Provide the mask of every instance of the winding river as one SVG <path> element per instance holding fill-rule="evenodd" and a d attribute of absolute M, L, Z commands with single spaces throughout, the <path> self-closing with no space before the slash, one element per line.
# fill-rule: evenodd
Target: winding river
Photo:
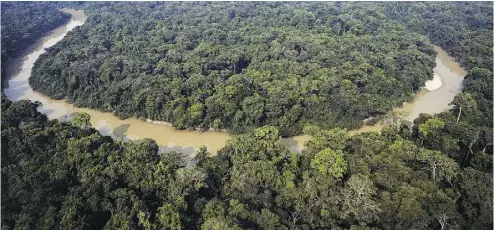
<path fill-rule="evenodd" d="M 6 75 L 9 79 L 4 91 L 7 97 L 12 101 L 25 100 L 38 101 L 44 104 L 37 109 L 51 119 L 68 120 L 75 113 L 84 112 L 90 114 L 92 125 L 104 135 L 109 135 L 116 139 L 132 140 L 142 138 L 152 138 L 162 147 L 162 151 L 180 150 L 185 153 L 191 153 L 201 146 L 206 146 L 211 153 L 215 153 L 224 146 L 229 137 L 229 133 L 209 131 L 205 132 L 176 130 L 169 126 L 156 124 L 133 118 L 121 120 L 110 113 L 106 113 L 84 108 L 77 108 L 63 100 L 53 100 L 39 93 L 32 90 L 28 83 L 28 79 L 31 74 L 31 70 L 39 56 L 44 53 L 46 48 L 52 46 L 64 38 L 68 32 L 83 24 L 87 16 L 81 11 L 63 9 L 62 11 L 72 14 L 72 18 L 68 23 L 52 31 L 37 42 L 26 48 L 24 55 L 9 62 L 6 67 Z M 452 101 L 454 97 L 461 89 L 461 85 L 466 72 L 443 50 L 439 47 L 434 47 L 437 52 L 435 74 L 434 79 L 425 85 L 432 91 L 424 88 L 416 95 L 413 101 L 395 110 L 404 111 L 408 114 L 407 119 L 411 121 L 417 117 L 419 113 L 428 113 L 432 114 L 440 112 L 448 108 L 448 104 Z M 308 136 L 303 135 L 289 138 L 284 138 L 283 142 L 293 151 L 300 152 L 303 148 L 303 143 L 308 140 Z M 364 126 L 352 133 L 371 131 L 378 131 L 382 128 L 379 123 L 373 126 Z"/>

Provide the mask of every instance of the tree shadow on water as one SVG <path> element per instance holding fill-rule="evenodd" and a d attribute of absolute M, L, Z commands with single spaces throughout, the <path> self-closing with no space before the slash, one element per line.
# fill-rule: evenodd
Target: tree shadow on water
<path fill-rule="evenodd" d="M 113 129 L 113 131 L 111 135 L 116 139 L 128 139 L 126 138 L 129 127 L 130 129 L 130 124 L 123 124 Z"/>
<path fill-rule="evenodd" d="M 174 152 L 180 152 L 185 155 L 185 156 L 194 154 L 197 150 L 198 149 L 191 146 L 172 146 L 174 147 L 166 146 L 159 146 L 159 153 L 164 153 L 176 151 Z"/>

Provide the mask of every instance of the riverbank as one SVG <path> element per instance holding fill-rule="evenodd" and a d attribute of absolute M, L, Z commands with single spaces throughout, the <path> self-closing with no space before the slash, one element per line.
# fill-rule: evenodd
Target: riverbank
<path fill-rule="evenodd" d="M 54 45 L 65 37 L 68 32 L 84 24 L 86 17 L 83 11 L 72 10 L 68 9 L 60 9 L 72 15 L 71 20 L 67 23 L 49 33 L 27 49 L 24 56 L 19 57 L 17 61 L 11 63 L 6 68 L 9 85 L 4 91 L 7 97 L 12 101 L 25 100 L 38 101 L 43 104 L 37 109 L 51 119 L 57 119 L 65 122 L 73 113 L 88 113 L 91 117 L 91 125 L 103 135 L 113 137 L 119 140 L 132 140 L 146 138 L 154 139 L 165 151 L 180 151 L 186 153 L 190 153 L 201 146 L 205 146 L 213 154 L 223 147 L 230 136 L 225 132 L 175 130 L 170 124 L 163 123 L 155 124 L 135 118 L 131 118 L 122 120 L 110 113 L 102 112 L 85 108 L 77 108 L 64 100 L 54 100 L 39 93 L 32 90 L 28 82 L 32 68 L 37 59 L 45 52 L 45 49 Z"/>
<path fill-rule="evenodd" d="M 424 88 L 430 91 L 433 91 L 439 89 L 442 85 L 442 80 L 440 76 L 436 73 L 434 73 L 433 79 L 425 82 L 425 86 Z"/>
<path fill-rule="evenodd" d="M 442 112 L 449 109 L 449 103 L 453 101 L 454 97 L 461 91 L 463 80 L 467 73 L 454 58 L 449 55 L 440 47 L 434 46 L 435 51 L 437 52 L 436 59 L 436 66 L 434 69 L 434 75 L 433 80 L 427 81 L 425 86 L 416 94 L 411 102 L 404 103 L 402 107 L 393 109 L 393 112 L 405 114 L 405 119 L 411 122 L 417 118 L 420 113 L 435 114 Z M 378 122 L 373 125 L 365 125 L 358 129 L 350 131 L 352 135 L 364 132 L 379 132 L 382 128 L 381 122 Z"/>
<path fill-rule="evenodd" d="M 130 118 L 122 120 L 110 113 L 102 112 L 85 108 L 77 108 L 63 100 L 53 100 L 39 93 L 32 90 L 28 83 L 32 67 L 40 55 L 44 53 L 45 49 L 57 43 L 71 30 L 84 24 L 86 17 L 82 11 L 61 9 L 73 16 L 70 22 L 58 28 L 35 44 L 16 62 L 9 65 L 6 69 L 10 74 L 9 86 L 5 89 L 5 93 L 10 100 L 15 101 L 25 99 L 33 101 L 40 101 L 43 105 L 37 109 L 51 119 L 63 120 L 72 114 L 84 112 L 91 116 L 91 123 L 95 129 L 99 130 L 101 134 L 114 137 L 118 139 L 128 139 L 132 140 L 146 138 L 154 139 L 166 151 L 180 151 L 186 153 L 190 153 L 202 146 L 207 147 L 210 153 L 214 154 L 226 144 L 231 135 L 225 130 L 175 130 L 171 123 L 146 119 Z M 413 101 L 395 110 L 402 110 L 408 112 L 409 116 L 407 119 L 412 120 L 420 113 L 436 113 L 448 108 L 448 103 L 451 102 L 460 89 L 462 80 L 466 73 L 456 62 L 451 62 L 451 58 L 438 47 L 434 47 L 438 53 L 434 72 L 442 78 L 441 85 L 437 90 L 431 91 L 424 88 L 415 96 Z M 283 143 L 294 152 L 301 152 L 304 148 L 304 143 L 310 138 L 305 135 L 283 138 Z M 350 131 L 351 135 L 362 132 L 379 131 L 381 127 L 379 122 L 372 126 L 364 126 L 357 130 Z"/>
<path fill-rule="evenodd" d="M 69 9 L 62 9 L 63 12 L 71 14 L 72 18 L 66 23 L 49 32 L 43 37 L 39 39 L 34 43 L 30 45 L 23 51 L 23 55 L 10 61 L 5 67 L 5 74 L 7 82 L 4 92 L 9 99 L 15 101 L 25 99 L 33 101 L 37 100 L 43 103 L 47 102 L 41 94 L 33 91 L 29 85 L 28 80 L 31 74 L 31 70 L 39 56 L 45 52 L 45 49 L 51 47 L 64 38 L 67 32 L 84 23 L 85 19 L 83 12 Z"/>
<path fill-rule="evenodd" d="M 204 132 L 208 131 L 213 132 L 229 132 L 225 129 L 217 129 L 211 128 L 207 129 L 199 128 L 195 128 L 193 129 L 187 129 L 190 131 L 194 131 Z M 169 127 L 173 127 L 173 124 L 169 122 L 159 121 L 157 121 L 149 119 L 145 119 L 146 122 L 158 125 L 168 126 Z"/>

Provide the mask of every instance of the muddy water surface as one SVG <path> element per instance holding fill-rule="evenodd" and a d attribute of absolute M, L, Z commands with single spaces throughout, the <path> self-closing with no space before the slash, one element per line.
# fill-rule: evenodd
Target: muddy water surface
<path fill-rule="evenodd" d="M 6 75 L 10 78 L 4 92 L 8 98 L 14 101 L 23 100 L 39 101 L 44 105 L 37 109 L 51 119 L 68 120 L 74 113 L 83 112 L 90 114 L 92 125 L 104 135 L 108 135 L 118 139 L 126 139 L 153 138 L 166 151 L 179 150 L 185 153 L 191 153 L 201 146 L 206 146 L 211 153 L 215 153 L 224 146 L 229 137 L 228 133 L 211 131 L 205 132 L 176 130 L 169 126 L 151 123 L 133 118 L 121 120 L 110 113 L 106 113 L 84 108 L 77 108 L 63 100 L 53 100 L 39 93 L 32 90 L 28 83 L 32 67 L 39 56 L 45 52 L 44 50 L 62 40 L 68 32 L 83 24 L 86 18 L 82 11 L 64 9 L 63 11 L 72 14 L 72 19 L 68 23 L 56 29 L 26 49 L 25 54 L 20 57 L 9 62 L 6 69 Z M 411 121 L 417 117 L 419 113 L 428 113 L 432 114 L 440 112 L 448 108 L 448 104 L 461 89 L 461 84 L 466 72 L 439 47 L 435 47 L 437 52 L 435 73 L 441 77 L 442 86 L 434 91 L 423 90 L 417 94 L 413 101 L 397 109 L 408 113 L 407 119 Z M 283 142 L 293 151 L 300 152 L 303 148 L 303 144 L 308 140 L 308 136 L 303 135 L 289 138 L 284 138 Z M 374 126 L 365 126 L 351 133 L 370 131 L 379 131 L 382 127 L 378 124 Z"/>
<path fill-rule="evenodd" d="M 394 109 L 394 111 L 406 113 L 406 119 L 411 122 L 418 117 L 420 113 L 434 114 L 442 112 L 449 109 L 449 103 L 453 101 L 454 98 L 461 90 L 463 80 L 467 73 L 458 63 L 441 48 L 435 45 L 434 48 L 437 53 L 436 60 L 436 66 L 434 70 L 435 77 L 440 77 L 440 87 L 430 87 L 435 90 L 430 91 L 424 88 L 419 92 L 417 93 L 412 101 L 404 104 L 401 108 Z M 364 126 L 357 130 L 351 132 L 352 134 L 356 133 L 372 131 L 379 131 L 383 128 L 379 122 L 375 125 L 371 126 Z"/>
<path fill-rule="evenodd" d="M 110 113 L 106 113 L 84 108 L 77 108 L 63 100 L 53 100 L 39 93 L 32 90 L 28 83 L 32 67 L 40 55 L 44 53 L 46 48 L 52 46 L 64 38 L 67 32 L 83 24 L 86 18 L 82 11 L 68 10 L 62 10 L 72 15 L 72 19 L 66 24 L 56 29 L 41 39 L 36 43 L 26 49 L 25 55 L 7 64 L 6 73 L 10 79 L 5 89 L 5 93 L 8 98 L 14 101 L 23 100 L 39 101 L 44 105 L 37 109 L 52 119 L 67 120 L 73 113 L 84 112 L 90 114 L 92 125 L 104 135 L 109 135 L 118 139 L 122 138 L 127 139 L 150 138 L 154 139 L 161 146 L 166 146 L 166 150 L 180 150 L 190 154 L 193 150 L 203 145 L 207 147 L 212 153 L 216 153 L 218 149 L 224 146 L 229 137 L 228 133 L 222 132 L 214 132 L 180 131 L 168 126 L 149 123 L 145 121 L 133 118 L 121 120 Z"/>

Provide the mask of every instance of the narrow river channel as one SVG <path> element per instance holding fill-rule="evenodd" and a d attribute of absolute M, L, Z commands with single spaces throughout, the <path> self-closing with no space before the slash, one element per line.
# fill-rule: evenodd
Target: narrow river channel
<path fill-rule="evenodd" d="M 206 146 L 211 153 L 215 153 L 224 146 L 229 137 L 229 133 L 209 131 L 205 132 L 193 131 L 180 131 L 168 126 L 156 124 L 133 118 L 121 120 L 110 113 L 106 113 L 84 108 L 77 108 L 63 100 L 53 100 L 39 93 L 32 90 L 28 83 L 32 67 L 40 55 L 44 53 L 46 48 L 52 46 L 64 38 L 66 33 L 85 23 L 86 15 L 81 11 L 64 9 L 63 11 L 72 14 L 72 19 L 68 23 L 54 30 L 34 44 L 28 47 L 22 56 L 9 62 L 6 68 L 6 76 L 10 79 L 4 91 L 7 97 L 14 101 L 23 100 L 40 101 L 43 105 L 37 109 L 47 115 L 49 119 L 57 119 L 64 121 L 70 118 L 72 114 L 82 112 L 88 113 L 91 117 L 91 124 L 104 135 L 109 135 L 116 139 L 127 139 L 152 138 L 161 146 L 163 151 L 179 150 L 185 153 L 191 153 L 201 146 Z M 435 85 L 439 81 L 441 86 L 433 91 L 423 89 L 417 94 L 412 102 L 404 104 L 403 108 L 397 108 L 397 110 L 405 111 L 408 115 L 407 119 L 412 121 L 421 113 L 428 113 L 432 114 L 440 112 L 448 108 L 448 104 L 452 101 L 454 97 L 461 89 L 462 80 L 466 73 L 448 54 L 439 47 L 434 47 L 438 54 L 436 58 L 436 67 L 434 71 L 440 79 L 436 79 Z M 308 139 L 307 135 L 288 138 L 284 138 L 283 142 L 294 151 L 299 152 L 303 149 L 303 143 Z M 365 126 L 358 130 L 351 133 L 371 131 L 379 131 L 382 127 L 378 124 L 372 126 Z"/>

